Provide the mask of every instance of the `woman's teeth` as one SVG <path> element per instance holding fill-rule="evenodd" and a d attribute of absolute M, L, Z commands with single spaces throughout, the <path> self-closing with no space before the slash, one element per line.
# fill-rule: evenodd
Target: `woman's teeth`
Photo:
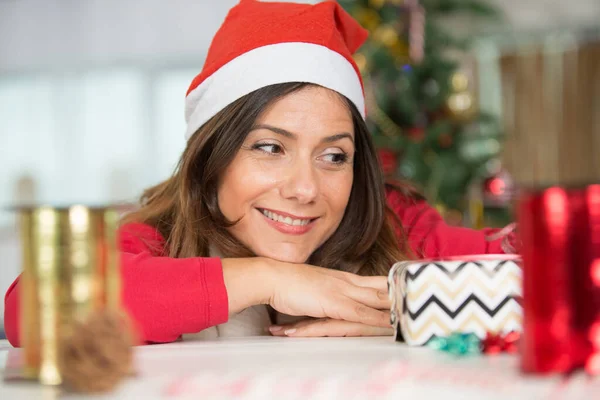
<path fill-rule="evenodd" d="M 267 210 L 261 210 L 264 215 L 268 218 L 272 220 L 280 222 L 288 225 L 297 226 L 302 226 L 307 225 L 310 221 L 310 219 L 293 219 L 290 217 L 285 217 L 272 212 Z"/>

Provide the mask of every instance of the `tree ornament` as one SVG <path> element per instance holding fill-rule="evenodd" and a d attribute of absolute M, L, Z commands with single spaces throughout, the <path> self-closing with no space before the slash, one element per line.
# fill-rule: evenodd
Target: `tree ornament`
<path fill-rule="evenodd" d="M 425 137 L 425 131 L 423 128 L 417 127 L 412 127 L 407 130 L 407 134 L 408 136 L 413 142 L 418 143 L 422 142 Z"/>
<path fill-rule="evenodd" d="M 515 186 L 514 182 L 510 174 L 506 170 L 502 170 L 494 175 L 487 177 L 483 182 L 483 202 L 485 207 L 509 207 L 513 201 L 514 198 Z"/>
<path fill-rule="evenodd" d="M 393 48 L 399 41 L 399 36 L 396 30 L 392 26 L 388 25 L 381 25 L 377 27 L 373 33 L 373 40 L 389 48 Z"/>
<path fill-rule="evenodd" d="M 397 169 L 398 163 L 397 158 L 397 154 L 391 150 L 383 148 L 378 150 L 378 155 L 382 170 L 385 176 L 390 176 L 395 174 Z"/>
<path fill-rule="evenodd" d="M 451 93 L 446 102 L 446 106 L 448 113 L 452 119 L 458 122 L 468 122 L 472 120 L 478 112 L 475 99 L 473 95 L 469 90 L 469 80 L 466 74 L 460 71 L 455 71 L 450 77 L 450 85 Z"/>
<path fill-rule="evenodd" d="M 457 93 L 467 91 L 469 84 L 469 80 L 466 74 L 460 71 L 456 71 L 451 75 L 450 80 L 450 86 L 453 92 Z"/>
<path fill-rule="evenodd" d="M 474 97 L 470 92 L 464 91 L 462 92 L 454 93 L 449 96 L 446 103 L 446 107 L 451 118 L 458 122 L 468 122 L 472 120 L 477 113 L 477 109 Z"/>
<path fill-rule="evenodd" d="M 389 49 L 391 54 L 401 65 L 406 63 L 408 61 L 409 53 L 409 49 L 406 43 L 398 39 Z"/>
<path fill-rule="evenodd" d="M 385 4 L 386 0 L 368 0 L 368 2 L 369 6 L 377 9 L 381 8 Z"/>
<path fill-rule="evenodd" d="M 354 16 L 359 23 L 366 29 L 372 32 L 380 25 L 381 21 L 379 14 L 374 10 L 369 8 L 361 7 L 356 12 Z"/>

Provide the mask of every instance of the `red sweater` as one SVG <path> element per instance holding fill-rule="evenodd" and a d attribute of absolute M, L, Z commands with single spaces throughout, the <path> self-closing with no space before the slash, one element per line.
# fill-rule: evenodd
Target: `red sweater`
<path fill-rule="evenodd" d="M 169 342 L 177 340 L 183 333 L 195 333 L 212 326 L 228 322 L 228 299 L 220 259 L 199 257 L 179 259 L 155 256 L 156 250 L 164 248 L 164 239 L 153 227 L 142 224 L 129 224 L 121 227 L 119 240 L 122 256 L 123 304 L 136 322 L 143 339 L 148 342 Z M 432 257 L 495 253 L 502 253 L 500 241 L 488 242 L 485 237 L 489 230 L 478 231 L 446 225 L 437 211 L 422 201 L 416 202 L 408 200 L 398 192 L 390 191 L 387 197 L 390 206 L 402 222 L 409 244 L 418 257 Z M 6 292 L 4 323 L 7 337 L 12 346 L 19 346 L 19 277 Z"/>

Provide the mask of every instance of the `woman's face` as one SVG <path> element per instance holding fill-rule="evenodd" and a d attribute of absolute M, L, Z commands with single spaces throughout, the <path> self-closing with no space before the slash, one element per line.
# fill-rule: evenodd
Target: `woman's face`
<path fill-rule="evenodd" d="M 336 93 L 321 87 L 309 86 L 288 95 L 271 104 L 258 119 L 220 181 L 218 199 L 221 211 L 229 221 L 240 221 L 229 229 L 230 233 L 257 255 L 287 262 L 302 263 L 335 232 L 343 217 L 349 199 L 353 181 L 354 131 L 350 110 Z"/>

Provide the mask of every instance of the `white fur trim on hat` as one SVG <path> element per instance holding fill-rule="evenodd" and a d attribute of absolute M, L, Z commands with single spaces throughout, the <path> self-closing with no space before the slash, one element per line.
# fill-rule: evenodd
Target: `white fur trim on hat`
<path fill-rule="evenodd" d="M 365 102 L 360 78 L 350 62 L 342 55 L 324 46 L 309 43 L 291 42 L 263 46 L 247 52 L 225 64 L 189 93 L 186 99 L 185 115 L 187 124 L 185 136 L 187 140 L 206 122 L 224 108 L 238 99 L 260 88 L 275 84 L 290 82 L 306 82 L 316 84 L 338 92 L 353 102 L 365 119 Z"/>

